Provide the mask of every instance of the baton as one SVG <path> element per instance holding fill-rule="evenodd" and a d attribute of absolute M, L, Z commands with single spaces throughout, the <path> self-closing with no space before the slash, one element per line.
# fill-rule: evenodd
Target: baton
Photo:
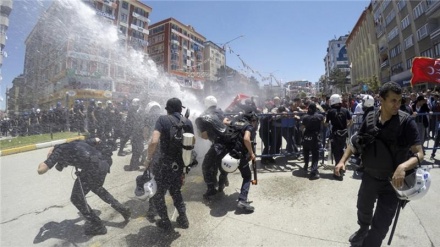
<path fill-rule="evenodd" d="M 258 184 L 257 181 L 257 169 L 255 160 L 252 161 L 252 165 L 253 171 L 254 179 L 251 181 L 253 185 L 257 185 Z"/>
<path fill-rule="evenodd" d="M 398 207 L 396 213 L 395 218 L 392 229 L 390 235 L 389 240 L 387 244 L 390 245 L 392 241 L 392 240 L 395 230 L 398 220 L 401 208 L 402 208 L 402 210 L 406 203 L 407 202 L 399 199 Z"/>
<path fill-rule="evenodd" d="M 86 208 L 88 213 L 90 213 L 89 205 L 88 205 L 85 194 L 83 189 L 81 180 L 79 174 L 81 173 L 79 172 L 77 167 L 75 167 L 76 170 L 75 175 L 77 175 L 77 178 L 79 182 L 80 190 L 84 200 Z"/>

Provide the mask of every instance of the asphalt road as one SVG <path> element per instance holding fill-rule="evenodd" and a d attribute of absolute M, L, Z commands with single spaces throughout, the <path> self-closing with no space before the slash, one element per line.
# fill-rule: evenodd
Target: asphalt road
<path fill-rule="evenodd" d="M 352 178 L 353 171 L 348 170 L 343 182 L 332 179 L 332 171 L 320 167 L 321 179 L 313 181 L 309 180 L 305 171 L 300 168 L 304 165 L 301 161 L 277 158 L 278 164 L 266 170 L 259 165 L 258 185 L 252 185 L 249 196 L 256 209 L 254 213 L 248 214 L 236 209 L 236 202 L 241 184 L 241 177 L 238 171 L 229 175 L 230 186 L 208 203 L 202 200 L 202 195 L 206 189 L 202 178 L 200 165 L 187 176 L 183 191 L 183 195 L 187 205 L 187 212 L 190 223 L 190 229 L 175 228 L 174 232 L 166 234 L 145 218 L 148 202 L 140 201 L 134 197 L 135 178 L 141 171 L 128 172 L 123 170 L 123 166 L 129 164 L 130 155 L 123 157 L 114 156 L 114 162 L 104 186 L 119 200 L 132 209 L 132 220 L 124 225 L 122 216 L 92 193 L 87 196 L 88 203 L 99 212 L 109 231 L 106 235 L 92 237 L 82 234 L 84 221 L 70 201 L 70 195 L 74 180 L 74 170 L 70 167 L 61 172 L 54 169 L 41 176 L 37 174 L 37 165 L 46 158 L 47 148 L 8 156 L 0 157 L 1 199 L 1 247 L 31 246 L 349 246 L 348 238 L 358 227 L 356 223 L 356 201 L 360 180 Z M 440 236 L 438 228 L 440 220 L 440 170 L 437 163 L 431 171 L 433 179 L 430 190 L 426 196 L 418 201 L 410 202 L 401 212 L 392 246 L 414 246 L 425 247 L 440 246 Z M 174 213 L 171 197 L 167 196 L 167 203 L 170 216 Z M 205 142 L 197 142 L 197 148 L 202 149 L 210 145 Z M 386 247 L 387 237 L 383 244 Z"/>

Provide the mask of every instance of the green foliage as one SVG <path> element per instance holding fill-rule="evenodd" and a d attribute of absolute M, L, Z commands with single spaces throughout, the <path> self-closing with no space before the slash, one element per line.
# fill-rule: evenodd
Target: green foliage
<path fill-rule="evenodd" d="M 334 68 L 331 72 L 330 70 L 329 80 L 330 84 L 335 86 L 339 88 L 342 91 L 340 92 L 345 92 L 345 85 L 347 81 L 347 74 L 348 73 L 344 72 L 338 68 Z"/>

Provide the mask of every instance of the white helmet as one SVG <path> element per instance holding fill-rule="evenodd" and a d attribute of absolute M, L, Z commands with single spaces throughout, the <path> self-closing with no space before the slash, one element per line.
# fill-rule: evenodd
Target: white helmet
<path fill-rule="evenodd" d="M 228 153 L 222 160 L 221 166 L 224 171 L 230 173 L 236 171 L 239 165 L 239 160 L 237 159 L 232 158 Z"/>
<path fill-rule="evenodd" d="M 134 98 L 131 103 L 133 106 L 139 106 L 140 100 L 138 98 Z"/>
<path fill-rule="evenodd" d="M 106 103 L 108 105 L 112 105 L 112 101 L 111 100 L 107 100 Z"/>
<path fill-rule="evenodd" d="M 362 100 L 363 102 L 362 106 L 367 108 L 369 107 L 373 107 L 374 105 L 374 98 L 370 95 L 365 95 Z"/>
<path fill-rule="evenodd" d="M 150 113 L 150 111 L 154 108 L 158 108 L 160 112 L 162 109 L 159 103 L 155 101 L 152 101 L 148 103 L 145 109 L 146 113 Z"/>
<path fill-rule="evenodd" d="M 155 180 L 153 174 L 152 177 L 149 181 L 144 184 L 144 189 L 145 193 L 141 196 L 136 197 L 139 198 L 141 200 L 147 200 L 151 198 L 156 194 L 157 190 L 157 184 Z"/>
<path fill-rule="evenodd" d="M 207 107 L 216 106 L 217 104 L 217 100 L 214 96 L 210 95 L 212 96 L 208 96 L 204 99 L 204 103 L 205 107 Z"/>
<path fill-rule="evenodd" d="M 338 94 L 333 94 L 332 96 L 331 94 L 329 101 L 330 105 L 339 104 L 337 103 L 342 103 L 342 99 L 340 95 Z"/>
<path fill-rule="evenodd" d="M 417 170 L 404 178 L 404 184 L 402 188 L 397 188 L 393 186 L 396 191 L 398 198 L 402 200 L 416 200 L 422 198 L 427 192 L 430 186 L 431 180 L 431 176 L 427 168 L 417 168 Z"/>

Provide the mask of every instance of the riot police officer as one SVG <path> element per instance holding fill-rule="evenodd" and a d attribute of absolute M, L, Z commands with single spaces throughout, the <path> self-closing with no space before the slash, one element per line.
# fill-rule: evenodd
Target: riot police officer
<path fill-rule="evenodd" d="M 90 235 L 99 235 L 106 234 L 107 230 L 101 220 L 87 203 L 85 197 L 88 192 L 92 191 L 97 195 L 105 202 L 109 204 L 123 216 L 127 222 L 131 215 L 131 211 L 114 198 L 103 186 L 106 176 L 110 169 L 109 159 L 108 155 L 103 155 L 95 146 L 101 141 L 97 138 L 93 138 L 86 141 L 75 141 L 57 145 L 49 150 L 48 157 L 44 162 L 40 163 L 37 171 L 40 175 L 45 173 L 55 166 L 57 170 L 61 171 L 65 167 L 69 165 L 74 166 L 76 170 L 77 179 L 75 181 L 71 197 L 71 201 L 84 217 L 87 221 L 85 229 L 85 234 Z"/>
<path fill-rule="evenodd" d="M 342 100 L 341 96 L 337 94 L 332 94 L 329 101 L 331 108 L 326 115 L 326 124 L 331 123 L 331 131 L 330 135 L 331 149 L 333 155 L 336 163 L 341 159 L 344 152 L 345 145 L 348 134 L 348 128 L 352 122 L 352 117 L 350 113 L 346 108 L 342 107 Z"/>
<path fill-rule="evenodd" d="M 166 106 L 167 115 L 160 116 L 155 125 L 151 140 L 149 143 L 147 159 L 145 163 L 146 167 L 148 168 L 156 152 L 160 152 L 160 161 L 154 165 L 153 170 L 157 184 L 157 191 L 154 197 L 154 204 L 161 219 L 155 223 L 158 227 L 168 231 L 172 228 L 171 222 L 168 216 L 167 208 L 165 202 L 165 195 L 168 190 L 173 199 L 175 208 L 179 214 L 177 218 L 177 223 L 181 228 L 189 228 L 189 222 L 186 214 L 186 210 L 181 191 L 184 173 L 184 162 L 182 156 L 182 149 L 175 148 L 172 134 L 172 130 L 176 128 L 179 124 L 185 133 L 194 133 L 192 122 L 181 115 L 183 106 L 179 98 L 172 98 L 167 101 Z M 192 142 L 195 143 L 195 138 Z"/>
<path fill-rule="evenodd" d="M 321 126 L 323 125 L 324 119 L 323 115 L 317 113 L 317 107 L 315 103 L 311 103 L 308 108 L 307 114 L 303 117 L 302 122 L 304 128 L 303 139 L 303 148 L 304 166 L 304 170 L 307 171 L 309 162 L 309 154 L 311 151 L 312 157 L 312 163 L 310 177 L 308 177 L 312 180 L 320 178 L 318 170 L 319 151 L 320 145 L 320 140 Z"/>
<path fill-rule="evenodd" d="M 225 186 L 229 186 L 229 182 L 227 178 L 227 173 L 221 169 L 221 161 L 227 153 L 225 147 L 221 142 L 217 132 L 209 128 L 212 125 L 198 124 L 197 126 L 203 139 L 207 139 L 211 141 L 212 145 L 205 155 L 202 165 L 203 174 L 204 180 L 207 186 L 207 190 L 203 197 L 208 198 L 213 195 L 224 190 Z M 209 117 L 213 121 L 218 121 L 217 125 L 229 124 L 229 119 L 225 117 L 223 111 L 217 107 L 217 99 L 213 96 L 209 96 L 204 99 L 204 104 L 207 109 L 200 115 Z M 220 169 L 220 174 L 218 182 L 218 190 L 216 189 L 217 179 L 217 174 Z M 199 124 L 199 121 L 195 122 Z"/>

